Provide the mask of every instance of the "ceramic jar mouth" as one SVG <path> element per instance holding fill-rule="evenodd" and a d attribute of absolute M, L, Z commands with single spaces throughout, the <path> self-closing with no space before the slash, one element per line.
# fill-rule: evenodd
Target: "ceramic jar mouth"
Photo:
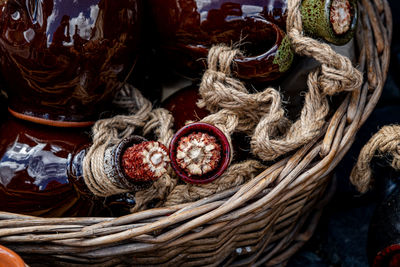
<path fill-rule="evenodd" d="M 263 42 L 267 41 L 266 46 L 259 47 L 257 53 L 248 54 L 234 59 L 235 67 L 235 73 L 239 78 L 247 80 L 256 80 L 260 82 L 265 82 L 275 80 L 282 76 L 289 69 L 292 64 L 294 56 L 290 46 L 290 42 L 284 31 L 277 25 L 263 18 L 255 17 L 249 17 L 245 19 L 248 20 L 252 28 L 251 32 L 248 36 L 248 42 L 254 40 L 254 38 L 263 39 Z M 263 29 L 268 34 L 263 34 L 260 38 L 258 29 Z"/>
<path fill-rule="evenodd" d="M 22 259 L 22 258 L 13 251 L 5 247 L 0 245 L 0 264 L 1 266 L 16 267 L 27 267 Z"/>
<path fill-rule="evenodd" d="M 141 143 L 148 141 L 146 138 L 139 136 L 135 135 L 130 137 L 126 138 L 119 142 L 116 146 L 108 148 L 105 153 L 104 160 L 105 171 L 108 177 L 112 179 L 118 180 L 125 188 L 129 188 L 133 191 L 138 191 L 149 188 L 153 182 L 151 181 L 145 181 L 138 183 L 132 182 L 131 178 L 125 173 L 122 163 L 122 159 L 125 152 L 128 148 Z"/>
<path fill-rule="evenodd" d="M 201 41 L 197 44 L 178 43 L 178 47 L 183 50 L 192 51 L 200 57 L 206 58 L 209 50 L 213 44 L 225 43 L 227 45 L 233 45 L 238 47 L 245 54 L 234 59 L 233 70 L 235 75 L 239 78 L 245 80 L 250 80 L 256 82 L 267 82 L 275 80 L 279 78 L 289 69 L 292 64 L 294 56 L 290 46 L 290 42 L 285 33 L 279 26 L 269 21 L 262 17 L 256 16 L 251 16 L 244 18 L 241 17 L 236 19 L 238 24 L 242 24 L 240 35 L 232 38 L 228 44 L 226 40 Z M 231 22 L 236 21 L 233 18 Z"/>
<path fill-rule="evenodd" d="M 350 13 L 350 22 L 349 29 L 343 33 L 340 34 L 335 31 L 335 27 L 333 25 L 333 17 L 332 19 L 333 5 L 335 0 L 326 0 L 326 9 L 324 10 L 328 10 L 328 14 L 326 16 L 327 23 L 329 24 L 329 28 L 330 34 L 323 36 L 326 40 L 333 43 L 333 44 L 342 45 L 346 44 L 348 42 L 353 38 L 355 29 L 356 29 L 358 21 L 358 10 L 356 1 L 352 0 L 348 0 Z M 329 36 L 334 34 L 334 37 Z"/>
<path fill-rule="evenodd" d="M 399 266 L 400 262 L 400 244 L 394 244 L 384 249 L 377 254 L 373 262 L 372 267 L 382 267 L 386 266 L 391 267 Z"/>
<path fill-rule="evenodd" d="M 178 131 L 174 136 L 171 141 L 169 148 L 169 153 L 172 167 L 178 176 L 183 180 L 188 183 L 197 184 L 204 184 L 209 183 L 213 181 L 222 175 L 226 170 L 231 160 L 231 150 L 228 139 L 222 131 L 216 127 L 212 125 L 207 123 L 197 122 L 185 126 Z M 220 158 L 217 165 L 213 170 L 202 175 L 193 175 L 189 173 L 182 166 L 178 161 L 178 147 L 180 146 L 180 142 L 183 138 L 189 136 L 194 133 L 203 133 L 214 138 L 218 144 L 220 153 Z"/>
<path fill-rule="evenodd" d="M 323 38 L 326 41 L 335 45 L 344 45 L 352 39 L 358 23 L 358 12 L 357 1 L 353 0 L 327 0 L 323 1 L 317 0 L 303 0 L 300 9 L 302 17 L 304 31 L 311 36 Z M 333 23 L 339 24 L 344 22 L 339 19 L 343 19 L 344 11 L 345 13 L 348 8 L 350 19 L 348 29 L 342 33 L 338 34 Z M 337 10 L 336 9 L 348 4 L 349 6 L 341 10 Z M 334 13 L 334 8 L 337 12 L 337 17 Z"/>

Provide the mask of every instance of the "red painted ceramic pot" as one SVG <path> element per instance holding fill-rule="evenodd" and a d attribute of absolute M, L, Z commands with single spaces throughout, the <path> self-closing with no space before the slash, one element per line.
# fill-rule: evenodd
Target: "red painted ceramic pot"
<path fill-rule="evenodd" d="M 9 98 L 9 108 L 15 116 L 45 124 L 60 126 L 84 126 L 97 119 L 100 112 L 106 109 L 115 91 L 120 88 L 120 83 L 125 80 L 134 65 L 138 52 L 140 28 L 140 0 L 62 0 L 58 1 L 48 0 L 6 0 L 0 2 L 0 44 L 1 68 Z"/>
<path fill-rule="evenodd" d="M 215 44 L 223 43 L 229 45 L 243 43 L 240 47 L 246 54 L 234 60 L 234 71 L 239 78 L 260 82 L 271 81 L 281 77 L 290 67 L 293 59 L 293 55 L 288 38 L 286 36 L 287 0 L 150 0 L 154 20 L 160 36 L 161 49 L 166 56 L 169 65 L 174 65 L 180 72 L 193 76 L 193 74 L 199 76 L 205 67 L 208 49 Z M 338 44 L 345 43 L 352 38 L 357 19 L 356 2 L 352 0 L 306 0 L 301 3 L 305 32 Z M 333 32 L 333 25 L 337 26 L 339 34 Z"/>
<path fill-rule="evenodd" d="M 201 122 L 189 124 L 178 130 L 172 139 L 169 148 L 169 154 L 171 161 L 171 165 L 177 175 L 187 183 L 200 184 L 210 183 L 222 175 L 228 167 L 231 161 L 232 152 L 227 138 L 223 132 L 213 125 Z"/>

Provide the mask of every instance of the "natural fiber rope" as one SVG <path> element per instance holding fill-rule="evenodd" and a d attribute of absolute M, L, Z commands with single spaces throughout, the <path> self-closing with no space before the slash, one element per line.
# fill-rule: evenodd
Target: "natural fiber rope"
<path fill-rule="evenodd" d="M 251 143 L 254 154 L 264 160 L 273 160 L 280 156 L 290 152 L 306 144 L 319 135 L 325 123 L 325 119 L 329 111 L 328 102 L 325 95 L 332 95 L 344 91 L 352 91 L 360 88 L 363 80 L 362 73 L 355 69 L 348 58 L 337 53 L 328 45 L 321 43 L 314 39 L 303 36 L 302 23 L 300 11 L 301 0 L 288 0 L 287 32 L 293 48 L 297 54 L 313 57 L 321 63 L 321 67 L 313 72 L 309 74 L 307 83 L 309 90 L 305 97 L 305 103 L 300 116 L 299 120 L 294 123 L 286 134 L 280 138 L 275 138 L 276 126 L 284 117 L 284 113 L 277 103 L 270 113 L 263 117 L 255 130 Z"/>
<path fill-rule="evenodd" d="M 243 54 L 238 50 L 223 46 L 216 46 L 210 49 L 208 57 L 208 68 L 203 76 L 199 91 L 202 98 L 198 103 L 199 107 L 206 107 L 212 114 L 202 120 L 218 127 L 224 132 L 230 142 L 230 135 L 236 131 L 245 133 L 252 137 L 251 142 L 252 152 L 262 160 L 269 161 L 294 150 L 309 142 L 320 134 L 325 123 L 325 119 L 329 111 L 329 106 L 325 95 L 331 95 L 344 91 L 351 91 L 360 87 L 362 82 L 362 74 L 353 67 L 349 59 L 336 53 L 327 45 L 302 35 L 302 26 L 299 8 L 302 0 L 289 0 L 288 5 L 289 9 L 287 23 L 288 34 L 296 53 L 312 57 L 318 60 L 321 64 L 320 68 L 309 74 L 308 84 L 309 90 L 305 98 L 305 104 L 299 120 L 292 124 L 285 116 L 280 93 L 276 89 L 268 88 L 261 92 L 250 94 L 242 82 L 232 77 L 232 66 L 234 58 Z M 111 181 L 105 174 L 101 167 L 105 149 L 125 136 L 129 136 L 138 127 L 144 127 L 144 133 L 157 129 L 156 133 L 160 141 L 168 146 L 172 136 L 172 116 L 162 109 L 151 112 L 151 104 L 147 101 L 136 103 L 141 109 L 132 116 L 118 116 L 114 118 L 100 121 L 96 124 L 93 130 L 95 140 L 85 159 L 84 166 L 85 180 L 90 190 L 100 196 L 106 196 L 126 192 L 116 181 Z M 172 203 L 180 203 L 184 200 L 191 201 L 201 196 L 210 195 L 243 182 L 243 177 L 232 170 L 237 170 L 250 162 L 257 166 L 261 166 L 252 160 L 230 166 L 224 176 L 208 185 L 177 185 L 175 174 L 171 171 L 149 189 L 136 194 L 137 205 L 134 210 L 142 209 L 151 199 L 158 198 L 162 201 L 167 196 L 165 205 Z M 255 168 L 244 168 L 248 177 L 253 176 L 259 169 Z"/>
<path fill-rule="evenodd" d="M 300 10 L 301 0 L 288 0 L 287 33 L 291 41 L 292 47 L 297 54 L 312 57 L 321 63 L 320 75 L 317 80 L 319 86 L 322 90 L 322 94 L 331 95 L 344 91 L 352 91 L 361 87 L 363 79 L 361 72 L 354 68 L 349 58 L 348 58 L 337 53 L 328 45 L 311 38 L 303 35 L 303 30 Z"/>
<path fill-rule="evenodd" d="M 123 91 L 120 93 L 121 99 L 125 99 L 127 95 L 136 102 L 137 105 L 130 110 L 132 115 L 120 115 L 109 119 L 105 119 L 97 121 L 92 130 L 93 136 L 93 142 L 84 159 L 83 166 L 83 174 L 85 183 L 91 192 L 98 196 L 104 197 L 126 192 L 130 191 L 121 185 L 118 181 L 112 180 L 104 173 L 103 162 L 105 151 L 108 147 L 116 144 L 121 140 L 132 135 L 136 129 L 145 125 L 145 121 L 149 118 L 152 107 L 151 103 L 141 95 L 139 91 L 130 85 L 125 85 Z"/>
<path fill-rule="evenodd" d="M 170 166 L 167 173 L 152 184 L 150 188 L 136 193 L 135 198 L 136 205 L 130 212 L 134 212 L 148 208 L 146 204 L 153 202 L 153 200 L 158 200 L 158 206 L 162 204 L 163 202 L 178 183 L 178 178 Z M 167 148 L 174 134 L 172 130 L 173 126 L 173 117 L 167 110 L 163 109 L 154 109 L 150 114 L 150 119 L 148 120 L 143 128 L 144 135 L 147 135 L 151 133 L 155 133 L 157 135 L 158 141 L 163 143 Z"/>
<path fill-rule="evenodd" d="M 192 202 L 199 199 L 210 196 L 216 193 L 221 192 L 227 189 L 235 187 L 241 185 L 255 177 L 256 174 L 265 169 L 265 166 L 256 160 L 248 160 L 241 163 L 234 164 L 230 166 L 226 172 L 220 177 L 216 180 L 211 183 L 202 185 L 187 184 L 181 185 L 176 186 L 175 188 L 168 197 L 164 205 L 168 207 L 183 203 Z"/>
<path fill-rule="evenodd" d="M 384 126 L 380 131 L 373 136 L 363 148 L 360 153 L 358 160 L 355 166 L 352 171 L 350 178 L 351 182 L 355 185 L 358 191 L 364 194 L 370 187 L 372 179 L 372 171 L 370 165 L 371 160 L 378 151 L 381 154 L 389 154 L 393 156 L 393 159 L 391 164 L 394 169 L 400 170 L 400 125 Z"/>
<path fill-rule="evenodd" d="M 234 58 L 242 55 L 239 50 L 219 45 L 211 48 L 208 57 L 208 68 L 204 74 L 199 89 L 201 98 L 197 105 L 202 108 L 207 108 L 212 114 L 201 121 L 213 124 L 221 129 L 229 137 L 234 131 L 245 132 L 252 137 L 251 142 L 252 152 L 262 160 L 269 161 L 295 150 L 319 136 L 324 127 L 329 110 L 329 105 L 326 96 L 345 91 L 350 91 L 361 88 L 362 82 L 362 74 L 354 67 L 349 59 L 334 52 L 329 45 L 323 44 L 310 38 L 302 36 L 302 29 L 301 18 L 299 10 L 300 0 L 289 1 L 289 15 L 287 27 L 294 48 L 297 53 L 312 57 L 318 60 L 321 64 L 320 68 L 309 74 L 308 83 L 309 90 L 305 97 L 305 104 L 302 110 L 299 120 L 292 124 L 285 115 L 280 93 L 272 88 L 253 94 L 249 93 L 242 82 L 232 77 L 232 66 Z M 202 185 L 179 185 L 169 195 L 165 205 L 173 205 L 211 195 L 244 182 L 241 173 L 248 169 L 247 175 L 252 177 L 260 169 L 251 167 L 247 164 L 261 165 L 254 160 L 232 165 L 223 176 L 210 184 Z"/>

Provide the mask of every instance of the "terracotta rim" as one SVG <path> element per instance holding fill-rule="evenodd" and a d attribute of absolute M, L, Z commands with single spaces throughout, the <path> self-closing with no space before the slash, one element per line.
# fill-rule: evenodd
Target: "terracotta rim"
<path fill-rule="evenodd" d="M 13 116 L 19 119 L 20 119 L 43 125 L 58 127 L 67 128 L 80 128 L 92 126 L 95 122 L 91 121 L 85 122 L 80 122 L 60 121 L 50 120 L 31 116 L 17 112 L 13 110 L 9 107 L 8 110 Z"/>
<path fill-rule="evenodd" d="M 20 256 L 13 251 L 5 247 L 0 245 L 0 264 L 2 263 L 6 265 L 4 266 L 15 267 L 25 267 L 26 265 Z"/>
<path fill-rule="evenodd" d="M 213 125 L 206 123 L 199 122 L 187 125 L 180 129 L 173 137 L 169 147 L 169 153 L 172 167 L 176 173 L 180 178 L 186 182 L 194 184 L 202 184 L 209 183 L 213 181 L 222 175 L 228 167 L 231 160 L 231 149 L 227 138 L 223 132 L 219 129 Z M 221 159 L 218 167 L 213 171 L 203 176 L 198 176 L 194 175 L 190 176 L 178 165 L 176 156 L 177 152 L 177 148 L 181 137 L 189 135 L 194 132 L 204 132 L 209 134 L 215 137 L 221 146 Z"/>

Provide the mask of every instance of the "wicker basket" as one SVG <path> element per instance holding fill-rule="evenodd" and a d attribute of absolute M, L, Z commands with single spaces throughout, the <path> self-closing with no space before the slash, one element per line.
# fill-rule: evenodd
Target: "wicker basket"
<path fill-rule="evenodd" d="M 324 136 L 300 149 L 291 156 L 281 160 L 241 187 L 231 189 L 196 202 L 165 208 L 152 209 L 118 218 L 61 218 L 47 219 L 0 212 L 0 242 L 20 254 L 28 264 L 34 265 L 85 266 L 166 265 L 204 266 L 283 265 L 310 237 L 318 220 L 323 198 L 327 196 L 326 189 L 330 183 L 332 171 L 343 157 L 353 142 L 357 131 L 369 116 L 380 97 L 389 64 L 392 24 L 390 8 L 386 0 L 361 0 L 359 4 L 360 8 L 360 16 L 357 37 L 358 50 L 360 55 L 358 65 L 360 70 L 366 73 L 364 85 L 360 89 L 347 94 L 346 98 L 330 119 Z"/>

